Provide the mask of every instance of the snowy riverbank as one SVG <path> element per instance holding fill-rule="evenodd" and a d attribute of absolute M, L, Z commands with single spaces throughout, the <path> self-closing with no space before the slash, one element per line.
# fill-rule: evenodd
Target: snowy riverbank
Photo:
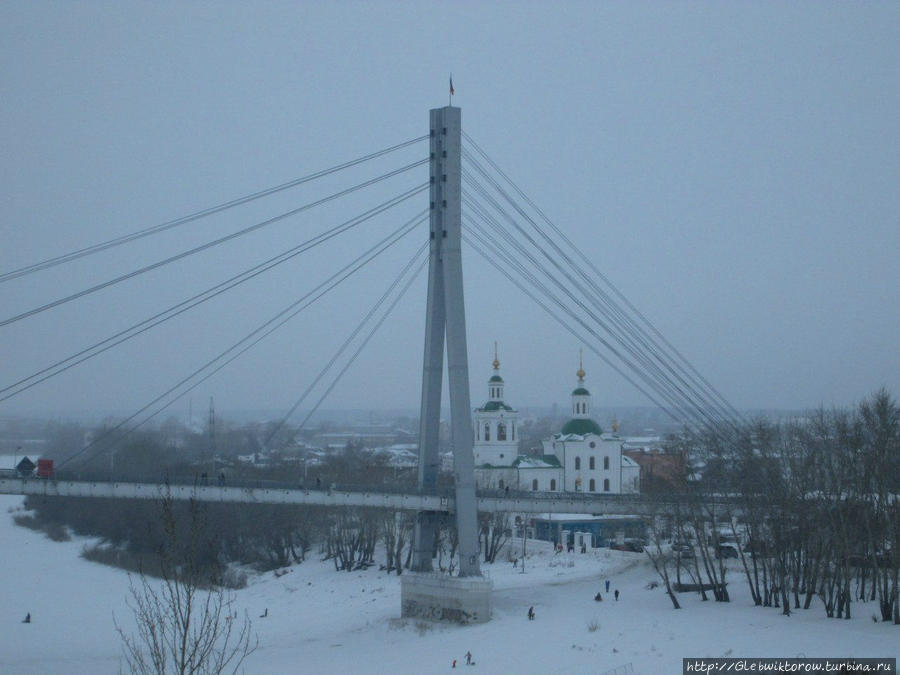
<path fill-rule="evenodd" d="M 525 573 L 505 562 L 485 567 L 495 584 L 493 619 L 485 625 L 461 627 L 399 620 L 399 578 L 376 570 L 336 573 L 331 562 L 312 558 L 279 577 L 271 573 L 251 577 L 248 587 L 237 592 L 237 605 L 248 610 L 261 645 L 246 663 L 247 674 L 350 672 L 377 673 L 449 673 L 454 657 L 462 666 L 465 653 L 471 650 L 479 673 L 600 673 L 631 662 L 635 674 L 680 673 L 683 656 L 899 656 L 900 628 L 870 620 L 876 608 L 856 602 L 852 621 L 828 620 L 820 608 L 783 617 L 778 610 L 752 607 L 743 578 L 735 571 L 730 577 L 734 600 L 731 604 L 703 603 L 691 593 L 679 596 L 685 608 L 675 612 L 662 590 L 645 588 L 656 577 L 643 555 L 604 550 L 594 554 L 560 554 L 539 550 L 529 557 Z M 22 497 L 0 497 L 0 538 L 4 554 L 4 582 L 0 588 L 0 673 L 15 675 L 56 673 L 77 674 L 118 673 L 121 647 L 112 616 L 127 629 L 134 624 L 127 606 L 128 576 L 123 572 L 83 560 L 78 556 L 87 539 L 54 544 L 42 534 L 13 525 L 11 510 L 21 509 Z M 592 600 L 607 578 L 622 592 L 619 603 L 604 591 L 602 604 Z M 534 605 L 536 621 L 527 621 L 527 609 Z M 20 623 L 27 612 L 32 614 L 32 624 Z"/>

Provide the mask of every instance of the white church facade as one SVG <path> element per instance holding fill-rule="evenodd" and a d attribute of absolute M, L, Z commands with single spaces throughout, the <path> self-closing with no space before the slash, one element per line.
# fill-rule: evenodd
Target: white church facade
<path fill-rule="evenodd" d="M 499 363 L 495 353 L 494 371 L 488 382 L 488 401 L 474 412 L 474 449 L 476 482 L 479 488 L 539 492 L 582 492 L 590 494 L 622 494 L 639 492 L 640 468 L 636 462 L 621 453 L 625 439 L 618 436 L 615 422 L 611 433 L 604 432 L 591 416 L 591 395 L 584 385 L 585 373 L 581 364 L 576 374 L 579 382 L 571 394 L 572 416 L 555 435 L 542 441 L 542 454 L 534 456 L 517 454 L 519 413 L 504 401 L 504 382 L 499 372 Z"/>

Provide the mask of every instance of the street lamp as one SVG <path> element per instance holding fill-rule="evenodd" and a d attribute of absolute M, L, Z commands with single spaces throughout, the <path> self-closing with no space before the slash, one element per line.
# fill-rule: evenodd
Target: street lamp
<path fill-rule="evenodd" d="M 524 519 L 522 521 L 522 541 L 521 574 L 525 574 L 526 543 L 528 530 L 528 521 Z"/>

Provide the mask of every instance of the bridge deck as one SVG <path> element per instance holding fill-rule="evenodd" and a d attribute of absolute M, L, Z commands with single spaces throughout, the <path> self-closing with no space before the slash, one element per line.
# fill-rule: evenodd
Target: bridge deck
<path fill-rule="evenodd" d="M 452 492 L 445 495 L 418 493 L 413 491 L 392 493 L 365 486 L 341 486 L 335 489 L 304 489 L 297 487 L 254 485 L 209 485 L 136 482 L 70 481 L 27 478 L 0 478 L 0 494 L 9 494 L 132 499 L 159 499 L 168 492 L 172 498 L 217 502 L 372 507 L 414 511 L 454 511 L 455 505 Z M 664 505 L 656 500 L 643 499 L 637 495 L 610 495 L 530 493 L 515 492 L 507 494 L 499 492 L 491 495 L 479 494 L 477 501 L 479 512 L 600 514 L 609 515 L 643 514 L 659 511 Z"/>

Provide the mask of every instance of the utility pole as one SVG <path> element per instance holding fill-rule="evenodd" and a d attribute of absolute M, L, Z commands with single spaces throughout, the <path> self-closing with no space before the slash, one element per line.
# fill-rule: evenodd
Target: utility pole
<path fill-rule="evenodd" d="M 211 476 L 215 477 L 215 454 L 216 450 L 215 435 L 215 421 L 214 398 L 210 397 L 209 417 L 208 428 L 208 445 L 210 457 Z"/>

